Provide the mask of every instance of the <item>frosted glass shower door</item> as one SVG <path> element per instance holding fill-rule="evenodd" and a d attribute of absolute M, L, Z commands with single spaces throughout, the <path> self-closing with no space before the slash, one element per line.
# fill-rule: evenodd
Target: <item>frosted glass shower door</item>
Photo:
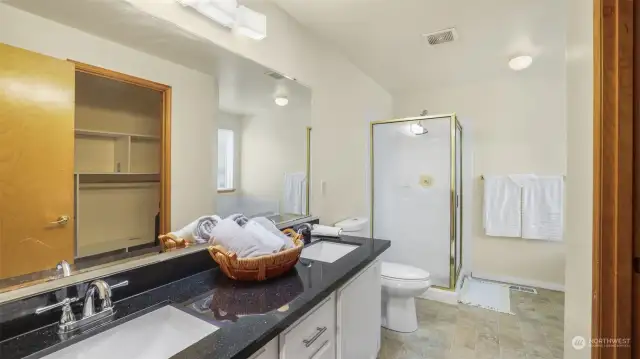
<path fill-rule="evenodd" d="M 372 134 L 373 194 L 373 237 L 391 240 L 391 247 L 383 255 L 384 260 L 405 264 L 420 268 L 430 273 L 433 285 L 450 287 L 451 229 L 451 147 L 450 143 L 452 118 L 448 116 L 440 118 L 429 118 L 419 122 L 428 132 L 422 135 L 416 135 L 411 132 L 410 125 L 416 125 L 416 121 L 381 123 L 373 125 Z"/>

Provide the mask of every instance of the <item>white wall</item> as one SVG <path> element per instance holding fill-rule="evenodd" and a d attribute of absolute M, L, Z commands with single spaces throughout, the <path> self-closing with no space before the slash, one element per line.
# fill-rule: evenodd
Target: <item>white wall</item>
<path fill-rule="evenodd" d="M 306 127 L 311 124 L 311 113 L 310 101 L 302 103 L 291 103 L 285 107 L 281 107 L 274 105 L 272 109 L 255 115 L 244 116 L 242 123 L 242 158 L 241 163 L 243 175 L 240 187 L 243 196 L 278 204 L 279 212 L 284 214 L 284 177 L 286 173 L 306 172 Z"/>
<path fill-rule="evenodd" d="M 0 23 L 2 27 L 0 34 L 0 42 L 62 59 L 70 59 L 103 67 L 172 86 L 172 146 L 171 161 L 172 167 L 171 186 L 171 228 L 176 229 L 205 213 L 211 213 L 215 206 L 215 184 L 212 178 L 211 155 L 211 134 L 216 125 L 217 97 L 217 86 L 214 78 L 173 63 L 146 54 L 5 5 L 0 3 Z"/>
<path fill-rule="evenodd" d="M 503 174 L 526 173 L 562 175 L 566 173 L 565 69 L 562 61 L 543 61 L 522 72 L 507 71 L 499 77 L 484 81 L 458 84 L 447 87 L 438 87 L 422 93 L 394 93 L 394 108 L 396 117 L 416 116 L 425 108 L 432 114 L 456 112 L 461 121 L 471 125 L 464 129 L 463 136 L 472 136 L 473 167 L 464 169 L 463 173 L 473 171 L 474 183 L 472 198 L 472 263 L 462 263 L 466 270 L 471 270 L 476 275 L 522 280 L 527 284 L 549 285 L 560 288 L 564 285 L 565 244 L 510 238 L 489 237 L 484 235 L 482 221 L 482 174 Z"/>
<path fill-rule="evenodd" d="M 565 306 L 565 343 L 564 358 L 569 359 L 587 359 L 591 357 L 590 347 L 576 351 L 570 343 L 574 336 L 591 337 L 591 328 L 592 310 L 591 306 L 592 290 L 592 241 L 593 199 L 593 73 L 594 69 L 593 56 L 593 5 L 592 1 L 576 0 L 569 0 L 567 43 L 567 175 L 566 183 L 567 195 L 566 237 L 567 252 L 565 277 L 566 281 Z"/>
<path fill-rule="evenodd" d="M 392 98 L 386 91 L 363 73 L 343 56 L 320 40 L 278 7 L 268 2 L 260 1 L 251 1 L 250 7 L 265 14 L 268 19 L 267 38 L 259 42 L 240 37 L 183 8 L 174 1 L 162 2 L 143 0 L 127 0 L 132 4 L 158 18 L 173 22 L 185 29 L 211 41 L 222 47 L 265 66 L 296 78 L 303 84 L 311 88 L 313 95 L 311 115 L 313 128 L 312 181 L 312 214 L 320 216 L 323 223 L 332 223 L 345 217 L 357 215 L 369 216 L 368 203 L 369 193 L 366 188 L 368 161 L 368 123 L 373 120 L 389 118 L 392 112 Z M 325 181 L 325 194 L 320 189 L 320 184 Z"/>
<path fill-rule="evenodd" d="M 217 130 L 220 129 L 225 129 L 233 131 L 234 137 L 234 142 L 233 185 L 237 190 L 240 186 L 242 178 L 241 163 L 241 149 L 243 145 L 242 136 L 242 122 L 243 116 L 226 112 L 220 111 L 218 113 L 217 120 L 218 126 L 213 130 L 213 135 L 216 139 L 218 135 Z M 212 165 L 216 167 L 213 172 L 217 173 L 217 162 Z M 217 187 L 217 177 L 215 177 L 216 185 Z"/>

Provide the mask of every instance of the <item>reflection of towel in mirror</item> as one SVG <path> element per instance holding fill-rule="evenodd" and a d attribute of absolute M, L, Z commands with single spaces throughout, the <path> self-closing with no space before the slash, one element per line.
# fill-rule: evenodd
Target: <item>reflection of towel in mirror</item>
<path fill-rule="evenodd" d="M 209 241 L 212 235 L 213 228 L 222 220 L 217 216 L 213 215 L 215 216 L 203 217 L 199 218 L 195 228 L 193 232 L 193 236 L 196 242 L 201 243 L 205 243 Z"/>
<path fill-rule="evenodd" d="M 279 249 L 267 246 L 260 241 L 249 231 L 241 227 L 234 221 L 229 218 L 226 218 L 218 223 L 213 229 L 210 244 L 215 245 L 220 245 L 229 252 L 235 252 L 239 258 L 253 257 L 270 254 L 277 252 Z M 280 243 L 280 248 L 283 246 Z"/>
<path fill-rule="evenodd" d="M 265 217 L 255 217 L 250 220 L 261 225 L 270 232 L 276 235 L 284 240 L 285 245 L 285 249 L 293 248 L 294 244 L 291 238 L 280 231 L 276 226 L 274 222 Z"/>
<path fill-rule="evenodd" d="M 299 172 L 295 173 L 289 173 L 285 174 L 284 193 L 284 213 L 293 214 L 304 214 L 306 209 L 306 176 L 304 172 Z"/>
<path fill-rule="evenodd" d="M 211 236 L 211 231 L 214 226 L 221 220 L 219 216 L 213 215 L 215 216 L 203 216 L 195 220 L 187 225 L 181 229 L 177 231 L 172 232 L 169 234 L 178 238 L 182 238 L 190 242 L 203 243 L 207 242 Z"/>

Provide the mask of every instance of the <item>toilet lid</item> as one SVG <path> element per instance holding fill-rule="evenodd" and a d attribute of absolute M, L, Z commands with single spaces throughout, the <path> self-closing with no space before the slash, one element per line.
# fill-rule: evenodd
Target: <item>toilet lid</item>
<path fill-rule="evenodd" d="M 397 263 L 389 262 L 382 262 L 381 273 L 382 277 L 405 280 L 429 280 L 430 274 L 424 270 L 414 267 Z"/>

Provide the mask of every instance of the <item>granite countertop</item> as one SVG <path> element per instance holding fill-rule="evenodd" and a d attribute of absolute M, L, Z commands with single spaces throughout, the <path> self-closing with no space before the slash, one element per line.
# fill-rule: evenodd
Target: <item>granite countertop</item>
<path fill-rule="evenodd" d="M 185 307 L 197 316 L 218 326 L 218 330 L 175 355 L 171 358 L 199 358 L 238 359 L 247 358 L 292 324 L 376 258 L 390 246 L 390 241 L 365 238 L 343 236 L 339 239 L 329 239 L 325 240 L 359 245 L 359 247 L 333 263 L 301 259 L 294 269 L 282 277 L 262 282 L 242 282 L 229 280 L 217 267 L 114 303 L 116 312 L 111 322 L 65 339 L 57 335 L 55 323 L 0 343 L 0 357 L 4 359 L 23 358 L 39 358 L 165 305 L 171 304 Z"/>

